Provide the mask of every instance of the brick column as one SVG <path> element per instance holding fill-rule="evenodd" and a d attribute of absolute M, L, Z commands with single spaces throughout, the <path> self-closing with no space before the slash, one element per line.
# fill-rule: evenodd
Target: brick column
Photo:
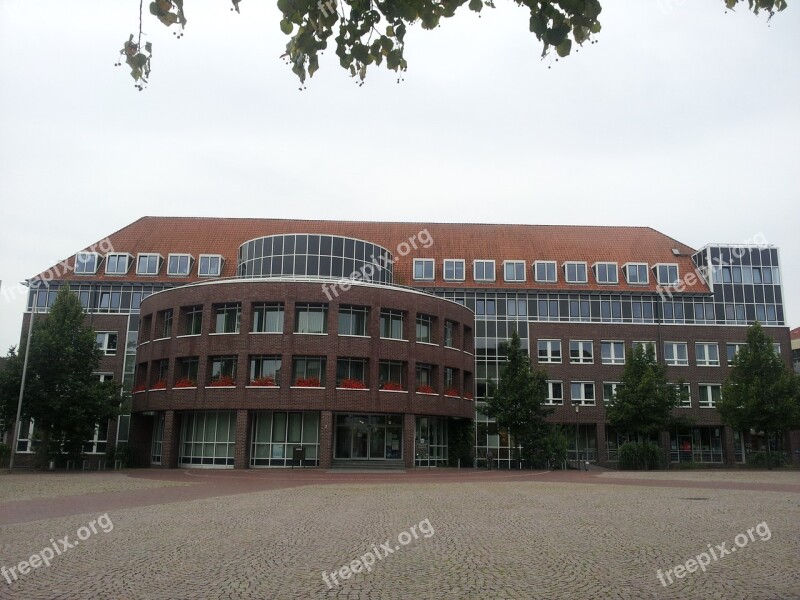
<path fill-rule="evenodd" d="M 236 434 L 234 452 L 234 469 L 246 469 L 249 465 L 249 443 L 250 421 L 250 415 L 248 410 L 236 410 Z"/>
<path fill-rule="evenodd" d="M 321 468 L 328 469 L 332 467 L 334 425 L 333 424 L 333 411 L 320 411 L 320 418 L 319 445 L 319 465 Z"/>
<path fill-rule="evenodd" d="M 604 420 L 600 420 L 596 424 L 597 464 L 602 465 L 608 465 L 606 446 L 606 429 Z"/>
<path fill-rule="evenodd" d="M 667 431 L 661 431 L 658 435 L 658 441 L 660 448 L 661 448 L 665 463 L 665 466 L 668 470 L 671 466 L 670 459 L 670 433 Z"/>
<path fill-rule="evenodd" d="M 736 465 L 734 446 L 734 437 L 732 427 L 725 425 L 723 428 L 722 436 L 723 450 L 723 456 L 724 464 L 731 467 Z"/>
<path fill-rule="evenodd" d="M 414 468 L 415 464 L 415 456 L 416 446 L 415 442 L 416 428 L 416 418 L 414 414 L 410 413 L 404 414 L 403 431 L 404 459 L 404 466 L 408 469 Z"/>
<path fill-rule="evenodd" d="M 150 467 L 150 456 L 154 423 L 153 417 L 143 415 L 140 413 L 133 413 L 131 416 L 129 434 L 129 445 L 132 455 L 131 467 Z"/>
<path fill-rule="evenodd" d="M 180 429 L 180 415 L 173 410 L 167 410 L 165 413 L 162 462 L 163 468 L 177 468 L 179 455 Z"/>

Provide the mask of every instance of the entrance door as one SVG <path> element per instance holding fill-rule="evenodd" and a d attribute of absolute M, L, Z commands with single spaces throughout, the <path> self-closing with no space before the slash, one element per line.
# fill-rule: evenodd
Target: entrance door
<path fill-rule="evenodd" d="M 353 429 L 352 444 L 351 459 L 368 459 L 369 441 L 369 426 L 365 423 L 357 419 Z"/>
<path fill-rule="evenodd" d="M 371 428 L 370 443 L 370 459 L 385 459 L 385 428 L 376 426 Z"/>

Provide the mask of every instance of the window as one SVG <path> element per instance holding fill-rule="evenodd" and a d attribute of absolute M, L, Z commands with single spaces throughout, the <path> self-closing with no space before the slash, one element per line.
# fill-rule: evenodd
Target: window
<path fill-rule="evenodd" d="M 363 358 L 341 358 L 337 360 L 336 387 L 344 387 L 357 388 L 358 382 L 366 389 L 368 371 L 367 364 L 367 360 Z M 345 380 L 351 380 L 344 385 Z"/>
<path fill-rule="evenodd" d="M 736 353 L 747 345 L 746 343 L 729 343 L 726 345 L 727 357 L 727 362 L 728 366 L 732 366 Z"/>
<path fill-rule="evenodd" d="M 406 389 L 406 368 L 405 363 L 398 361 L 380 361 L 379 366 L 379 384 L 381 389 L 388 389 L 394 387 L 398 387 L 404 390 Z"/>
<path fill-rule="evenodd" d="M 307 387 L 325 387 L 325 371 L 326 359 L 321 357 L 295 357 L 293 363 L 293 373 L 292 380 L 294 386 Z"/>
<path fill-rule="evenodd" d="M 160 338 L 168 338 L 172 336 L 173 313 L 173 309 L 168 309 L 160 313 L 161 325 Z"/>
<path fill-rule="evenodd" d="M 202 330 L 202 326 L 203 306 L 192 306 L 184 308 L 184 314 L 185 322 L 184 335 L 199 335 Z"/>
<path fill-rule="evenodd" d="M 210 377 L 211 381 L 216 381 L 222 378 L 230 378 L 234 380 L 236 379 L 237 367 L 237 356 L 218 356 L 216 357 L 211 357 L 211 366 Z"/>
<path fill-rule="evenodd" d="M 551 405 L 563 405 L 563 382 L 559 381 L 547 381 L 548 391 L 547 398 L 544 404 Z"/>
<path fill-rule="evenodd" d="M 534 263 L 535 279 L 537 282 L 554 283 L 557 281 L 557 276 L 556 261 L 537 261 Z"/>
<path fill-rule="evenodd" d="M 680 389 L 684 393 L 678 408 L 691 408 L 692 405 L 691 400 L 691 385 L 688 383 L 683 383 Z M 670 384 L 676 387 L 679 385 L 677 384 Z"/>
<path fill-rule="evenodd" d="M 240 303 L 227 303 L 215 307 L 216 318 L 215 323 L 215 333 L 222 333 L 226 334 L 239 333 L 240 329 L 241 307 Z"/>
<path fill-rule="evenodd" d="M 625 364 L 625 358 L 624 343 L 620 341 L 601 341 L 601 360 L 602 364 L 612 364 L 621 365 Z"/>
<path fill-rule="evenodd" d="M 284 328 L 284 305 L 281 303 L 264 303 L 260 304 L 255 304 L 253 308 L 253 326 L 252 331 L 255 333 L 282 333 Z"/>
<path fill-rule="evenodd" d="M 566 280 L 569 283 L 585 283 L 588 281 L 587 276 L 587 266 L 585 262 L 566 262 L 564 265 Z"/>
<path fill-rule="evenodd" d="M 327 305 L 321 304 L 296 304 L 295 333 L 308 334 L 327 334 Z"/>
<path fill-rule="evenodd" d="M 380 337 L 385 338 L 403 340 L 403 315 L 401 311 L 386 310 L 382 310 L 380 316 Z"/>
<path fill-rule="evenodd" d="M 562 363 L 561 354 L 561 340 L 538 340 L 538 361 L 541 363 Z"/>
<path fill-rule="evenodd" d="M 109 356 L 117 355 L 118 336 L 117 332 L 96 332 L 96 343 L 98 347 L 104 355 Z"/>
<path fill-rule="evenodd" d="M 664 347 L 664 355 L 666 364 L 672 366 L 688 366 L 689 362 L 688 357 L 688 344 L 685 342 L 665 342 Z"/>
<path fill-rule="evenodd" d="M 458 383 L 457 370 L 453 368 L 449 367 L 445 367 L 444 372 L 444 387 L 445 391 L 450 390 L 456 389 L 458 387 Z"/>
<path fill-rule="evenodd" d="M 594 382 L 571 382 L 571 401 L 578 401 L 579 404 L 587 406 L 595 406 Z"/>
<path fill-rule="evenodd" d="M 622 384 L 618 382 L 603 382 L 603 400 L 605 405 L 610 404 L 615 397 L 617 391 L 621 386 Z"/>
<path fill-rule="evenodd" d="M 477 299 L 476 302 L 476 315 L 496 315 L 496 303 L 494 299 Z"/>
<path fill-rule="evenodd" d="M 648 265 L 645 263 L 628 263 L 624 266 L 627 282 L 631 284 L 643 285 L 649 283 L 649 274 Z"/>
<path fill-rule="evenodd" d="M 276 387 L 280 387 L 282 359 L 279 355 L 258 355 L 250 357 L 250 380 L 251 384 L 258 380 L 271 379 Z"/>
<path fill-rule="evenodd" d="M 435 273 L 435 264 L 434 259 L 414 259 L 413 264 L 413 276 L 414 280 L 433 280 Z"/>
<path fill-rule="evenodd" d="M 595 263 L 594 268 L 596 283 L 603 284 L 618 284 L 618 268 L 617 263 Z"/>
<path fill-rule="evenodd" d="M 444 279 L 447 281 L 463 281 L 465 278 L 465 261 L 460 259 L 446 259 L 444 262 Z"/>
<path fill-rule="evenodd" d="M 719 366 L 719 358 L 718 343 L 696 343 L 696 360 L 698 366 Z"/>
<path fill-rule="evenodd" d="M 105 270 L 106 274 L 123 275 L 127 273 L 131 265 L 131 255 L 127 254 L 108 254 L 106 257 L 106 263 Z"/>
<path fill-rule="evenodd" d="M 570 341 L 570 363 L 575 364 L 588 364 L 593 363 L 593 343 L 590 341 Z"/>
<path fill-rule="evenodd" d="M 435 393 L 435 386 L 434 369 L 433 365 L 425 363 L 417 363 L 416 368 L 416 381 L 417 391 L 425 393 Z"/>
<path fill-rule="evenodd" d="M 100 257 L 98 253 L 90 252 L 81 252 L 76 254 L 74 272 L 77 274 L 96 274 L 100 261 Z"/>
<path fill-rule="evenodd" d="M 660 285 L 673 286 L 677 284 L 679 279 L 678 274 L 678 265 L 674 264 L 660 264 L 656 266 L 657 281 Z"/>
<path fill-rule="evenodd" d="M 418 314 L 416 320 L 416 342 L 433 343 L 433 328 L 434 318 L 430 316 Z"/>
<path fill-rule="evenodd" d="M 195 387 L 198 379 L 199 363 L 199 357 L 183 357 L 177 359 L 176 366 L 178 379 L 184 380 L 187 387 Z"/>
<path fill-rule="evenodd" d="M 657 360 L 656 341 L 634 341 L 632 345 L 634 350 L 638 347 L 642 347 L 646 355 L 651 350 L 653 354 L 654 360 Z"/>
<path fill-rule="evenodd" d="M 495 281 L 495 261 L 491 260 L 475 260 L 473 263 L 473 276 L 475 281 Z"/>
<path fill-rule="evenodd" d="M 171 276 L 188 276 L 191 270 L 192 256 L 187 254 L 170 254 L 168 257 L 168 265 L 167 274 Z"/>
<path fill-rule="evenodd" d="M 26 420 L 23 419 L 19 426 L 19 431 L 17 439 L 17 447 L 16 451 L 19 453 L 26 453 L 33 452 L 39 443 L 34 434 L 34 422 L 32 419 Z"/>
<path fill-rule="evenodd" d="M 456 323 L 452 321 L 446 320 L 444 330 L 444 346 L 451 348 L 455 347 L 455 335 Z"/>
<path fill-rule="evenodd" d="M 338 335 L 367 336 L 367 320 L 368 312 L 367 308 L 351 306 L 346 306 L 342 305 L 339 309 Z"/>
<path fill-rule="evenodd" d="M 83 452 L 87 454 L 102 454 L 106 452 L 108 427 L 108 420 L 105 423 L 96 425 L 94 431 L 92 439 L 89 440 L 84 443 Z"/>
<path fill-rule="evenodd" d="M 137 266 L 136 273 L 140 275 L 157 275 L 161 265 L 162 257 L 158 254 L 138 254 L 137 261 Z"/>
<path fill-rule="evenodd" d="M 717 403 L 721 397 L 721 386 L 716 384 L 701 384 L 699 387 L 699 399 L 698 406 L 701 408 L 715 408 Z"/>
<path fill-rule="evenodd" d="M 523 299 L 515 299 L 512 297 L 507 300 L 507 308 L 506 313 L 508 317 L 513 317 L 517 316 L 522 317 L 527 317 L 527 301 Z"/>
<path fill-rule="evenodd" d="M 198 272 L 198 276 L 208 276 L 206 277 L 220 276 L 221 274 L 223 262 L 223 257 L 219 255 L 199 255 Z"/>
<path fill-rule="evenodd" d="M 507 282 L 523 282 L 526 280 L 525 267 L 525 261 L 504 261 L 503 265 L 504 267 L 504 280 Z"/>

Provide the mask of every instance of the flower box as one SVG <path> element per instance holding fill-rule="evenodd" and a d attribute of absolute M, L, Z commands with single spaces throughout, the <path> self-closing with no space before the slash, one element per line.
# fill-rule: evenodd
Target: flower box
<path fill-rule="evenodd" d="M 134 386 L 131 391 L 133 393 L 138 393 L 146 391 L 147 387 L 145 384 L 139 384 L 135 386 Z"/>
<path fill-rule="evenodd" d="M 294 385 L 297 387 L 322 387 L 321 383 L 319 378 L 312 377 L 310 378 L 297 378 Z"/>
<path fill-rule="evenodd" d="M 418 386 L 416 391 L 419 393 L 428 394 L 434 394 L 436 393 L 434 389 L 434 388 L 429 385 L 422 385 Z"/>
<path fill-rule="evenodd" d="M 387 391 L 406 391 L 400 383 L 392 382 L 386 382 L 379 388 Z"/>
<path fill-rule="evenodd" d="M 445 390 L 444 395 L 450 397 L 459 397 L 460 395 L 459 391 L 457 389 L 453 388 L 448 388 L 450 389 Z"/>
<path fill-rule="evenodd" d="M 468 400 L 473 400 L 474 397 L 473 394 L 474 393 L 468 392 L 464 394 L 464 398 Z"/>
<path fill-rule="evenodd" d="M 259 387 L 279 387 L 274 377 L 267 376 L 265 377 L 260 377 L 255 379 L 250 382 L 250 386 Z"/>
<path fill-rule="evenodd" d="M 235 382 L 232 376 L 223 376 L 211 381 L 207 387 L 235 387 Z"/>
<path fill-rule="evenodd" d="M 343 379 L 339 387 L 345 389 L 367 389 L 366 385 L 363 381 L 356 379 Z"/>
<path fill-rule="evenodd" d="M 149 388 L 152 390 L 162 390 L 166 389 L 167 385 L 165 380 L 160 380 L 156 382 Z"/>
<path fill-rule="evenodd" d="M 176 381 L 173 388 L 196 388 L 196 382 L 187 378 L 181 378 Z"/>

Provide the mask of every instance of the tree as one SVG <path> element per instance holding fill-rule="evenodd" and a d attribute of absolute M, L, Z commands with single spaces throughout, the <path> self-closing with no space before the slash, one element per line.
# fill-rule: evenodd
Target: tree
<path fill-rule="evenodd" d="M 531 464 L 537 464 L 543 448 L 548 445 L 552 426 L 545 419 L 553 410 L 544 405 L 547 395 L 547 371 L 532 369 L 529 357 L 521 348 L 520 338 L 514 331 L 511 340 L 506 346 L 507 359 L 500 372 L 500 380 L 498 384 L 490 383 L 490 396 L 482 410 L 487 416 L 494 419 L 499 427 L 507 428 L 514 445 L 522 448 L 520 458 Z"/>
<path fill-rule="evenodd" d="M 97 346 L 94 331 L 84 324 L 84 314 L 78 298 L 65 286 L 60 289 L 49 314 L 36 320 L 33 326 L 21 419 L 34 419 L 42 459 L 54 459 L 62 452 L 74 457 L 81 455 L 84 442 L 92 438 L 95 426 L 118 414 L 119 395 L 117 386 L 112 382 L 101 382 L 94 373 L 99 366 L 101 353 Z M 24 347 L 19 354 L 13 348 L 9 351 L 5 368 L 0 375 L 0 415 L 7 422 L 14 422 L 21 380 Z"/>
<path fill-rule="evenodd" d="M 404 72 L 408 66 L 404 56 L 405 36 L 408 26 L 419 23 L 424 30 L 439 27 L 442 19 L 452 17 L 466 4 L 469 10 L 479 13 L 484 7 L 495 8 L 494 0 L 387 0 L 379 2 L 368 0 L 276 0 L 283 17 L 279 27 L 284 34 L 291 36 L 283 57 L 302 83 L 319 69 L 319 54 L 327 48 L 332 36 L 340 65 L 363 84 L 368 66 L 385 64 L 387 68 L 396 72 Z M 542 58 L 554 50 L 560 58 L 569 55 L 574 43 L 596 42 L 592 36 L 600 32 L 601 25 L 598 19 L 602 9 L 599 0 L 513 0 L 529 12 L 528 28 L 543 45 Z M 124 61 L 129 66 L 137 88 L 141 91 L 150 73 L 152 46 L 149 42 L 142 45 L 142 2 L 140 2 L 139 35 L 131 34 L 121 51 L 118 66 Z M 181 37 L 187 21 L 183 0 L 156 0 L 149 3 L 149 12 L 168 28 L 175 24 L 180 30 L 175 36 Z M 787 7 L 786 0 L 747 0 L 749 10 L 756 14 L 766 12 L 770 18 Z M 727 9 L 733 10 L 745 0 L 723 0 Z M 240 0 L 232 0 L 232 11 L 239 13 Z"/>
<path fill-rule="evenodd" d="M 607 417 L 611 425 L 623 433 L 648 437 L 676 426 L 686 425 L 686 421 L 673 416 L 672 411 L 688 396 L 681 381 L 674 383 L 668 382 L 665 367 L 656 361 L 654 349 L 650 346 L 636 345 L 628 360 L 621 379 L 621 383 L 607 408 Z"/>
<path fill-rule="evenodd" d="M 763 431 L 767 438 L 767 466 L 772 469 L 769 439 L 771 434 L 800 428 L 800 379 L 788 366 L 774 349 L 773 341 L 757 322 L 748 328 L 747 345 L 738 350 L 733 360 L 731 372 L 723 387 L 721 398 L 717 405 L 722 421 L 739 431 L 750 429 Z"/>

